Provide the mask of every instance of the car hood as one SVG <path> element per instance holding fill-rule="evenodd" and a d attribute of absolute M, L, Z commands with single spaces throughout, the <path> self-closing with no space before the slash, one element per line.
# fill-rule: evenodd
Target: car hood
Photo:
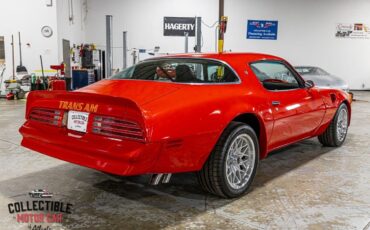
<path fill-rule="evenodd" d="M 315 86 L 320 87 L 328 87 L 333 88 L 346 89 L 348 88 L 348 84 L 345 81 L 338 77 L 331 75 L 302 75 L 302 76 L 306 81 L 308 80 L 312 80 L 315 84 Z"/>
<path fill-rule="evenodd" d="M 142 80 L 110 80 L 102 80 L 98 82 L 75 91 L 80 92 L 96 94 L 117 97 L 129 99 L 133 101 L 138 105 L 143 105 L 160 98 L 164 96 L 172 93 L 186 86 L 185 84 L 179 84 L 163 82 L 148 81 Z"/>

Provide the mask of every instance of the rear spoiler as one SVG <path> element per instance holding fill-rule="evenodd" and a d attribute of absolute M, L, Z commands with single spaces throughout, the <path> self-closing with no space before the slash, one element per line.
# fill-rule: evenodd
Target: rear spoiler
<path fill-rule="evenodd" d="M 29 94 L 27 101 L 26 112 L 25 116 L 27 120 L 32 109 L 33 108 L 45 108 L 65 110 L 72 110 L 117 117 L 131 119 L 144 124 L 144 118 L 141 110 L 137 104 L 131 100 L 112 96 L 102 95 L 91 93 L 61 91 L 34 91 Z"/>

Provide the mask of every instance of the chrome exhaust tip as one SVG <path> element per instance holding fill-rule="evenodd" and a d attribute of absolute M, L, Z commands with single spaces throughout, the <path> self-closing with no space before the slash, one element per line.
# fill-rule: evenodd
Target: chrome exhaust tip
<path fill-rule="evenodd" d="M 163 177 L 162 183 L 166 184 L 169 183 L 171 178 L 172 174 L 165 174 Z"/>
<path fill-rule="evenodd" d="M 149 184 L 152 185 L 158 185 L 160 183 L 169 183 L 169 182 L 171 178 L 172 174 L 165 174 L 162 173 L 158 174 L 153 174 L 150 180 Z"/>
<path fill-rule="evenodd" d="M 153 174 L 150 180 L 150 185 L 158 185 L 160 182 L 163 176 L 163 174 Z"/>

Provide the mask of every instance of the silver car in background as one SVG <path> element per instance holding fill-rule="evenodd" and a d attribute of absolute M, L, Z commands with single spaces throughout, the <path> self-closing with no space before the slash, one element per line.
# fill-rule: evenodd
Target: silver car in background
<path fill-rule="evenodd" d="M 317 87 L 325 87 L 332 88 L 341 89 L 347 92 L 349 92 L 349 87 L 347 82 L 346 82 L 342 79 L 333 75 L 318 67 L 310 66 L 295 66 L 296 71 L 303 77 L 305 81 L 309 80 L 313 81 Z"/>

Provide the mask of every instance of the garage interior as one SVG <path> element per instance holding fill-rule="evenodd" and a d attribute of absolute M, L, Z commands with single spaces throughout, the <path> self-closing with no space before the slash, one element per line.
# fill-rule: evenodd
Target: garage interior
<path fill-rule="evenodd" d="M 343 0 L 308 1 L 204 0 L 160 0 L 156 1 L 142 0 L 135 1 L 125 0 L 53 0 L 17 1 L 4 0 L 2 5 L 0 37 L 0 229 L 28 229 L 32 225 L 17 222 L 14 216 L 9 213 L 8 204 L 15 202 L 18 195 L 41 188 L 63 195 L 73 206 L 73 213 L 65 216 L 62 223 L 49 224 L 51 229 L 353 229 L 370 230 L 370 122 L 370 14 L 370 2 L 366 0 L 351 2 Z M 283 57 L 295 66 L 317 66 L 344 80 L 353 94 L 351 126 L 345 144 L 338 148 L 322 146 L 316 138 L 308 139 L 273 152 L 265 159 L 260 162 L 256 177 L 248 193 L 239 198 L 225 199 L 205 193 L 199 186 L 195 173 L 173 174 L 170 184 L 148 185 L 149 176 L 117 177 L 49 157 L 27 149 L 20 145 L 22 137 L 18 131 L 25 119 L 25 108 L 29 91 L 44 90 L 51 86 L 44 80 L 69 78 L 65 87 L 69 90 L 74 90 L 105 78 L 127 67 L 154 56 L 188 52 L 218 52 L 218 26 L 220 15 L 228 17 L 227 30 L 224 36 L 224 51 L 266 53 Z M 164 36 L 164 17 L 192 17 L 198 26 L 195 35 L 173 36 Z M 248 20 L 263 20 L 273 20 L 278 22 L 276 39 L 246 39 Z M 362 37 L 352 37 L 343 30 L 350 23 L 361 27 Z M 28 84 L 11 81 L 23 75 L 29 75 Z M 14 70 L 23 66 L 28 70 L 26 74 Z"/>

